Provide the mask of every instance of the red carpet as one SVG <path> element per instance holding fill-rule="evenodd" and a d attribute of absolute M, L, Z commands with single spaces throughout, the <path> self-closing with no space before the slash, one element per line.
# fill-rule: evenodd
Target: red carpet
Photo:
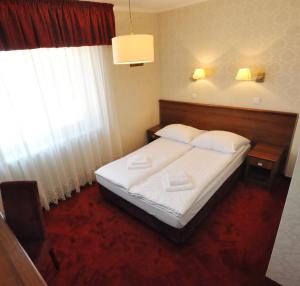
<path fill-rule="evenodd" d="M 253 286 L 262 285 L 273 285 L 269 282 L 264 282 L 264 275 L 268 264 L 284 204 L 289 183 L 287 179 L 281 179 L 270 193 L 259 187 L 240 183 L 232 191 L 214 210 L 199 228 L 187 244 L 179 247 L 165 239 L 155 232 L 104 200 L 101 196 L 97 185 L 87 187 L 79 194 L 74 195 L 70 200 L 61 203 L 46 214 L 46 220 L 47 228 L 61 264 L 61 271 L 57 273 L 49 260 L 41 271 L 49 285 L 87 285 L 91 286 L 96 285 L 197 285 L 213 286 L 218 285 L 226 286 L 245 285 Z"/>

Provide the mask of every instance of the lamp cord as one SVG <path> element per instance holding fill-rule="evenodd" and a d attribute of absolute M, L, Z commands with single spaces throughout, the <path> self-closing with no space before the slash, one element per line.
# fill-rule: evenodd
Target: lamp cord
<path fill-rule="evenodd" d="M 131 4 L 131 0 L 129 0 L 129 10 L 130 24 L 130 31 L 132 35 L 133 33 L 133 24 L 132 17 Z"/>

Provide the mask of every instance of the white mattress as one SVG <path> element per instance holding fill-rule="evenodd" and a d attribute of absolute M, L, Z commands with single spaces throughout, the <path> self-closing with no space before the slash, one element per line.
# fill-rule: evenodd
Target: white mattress
<path fill-rule="evenodd" d="M 214 162 L 215 166 L 218 157 L 222 158 L 226 154 L 219 153 L 214 151 L 194 148 L 159 172 L 150 177 L 145 181 L 138 185 L 134 186 L 128 190 L 111 182 L 103 177 L 97 176 L 97 181 L 102 185 L 124 199 L 142 209 L 167 224 L 178 229 L 183 228 L 199 211 L 226 180 L 243 162 L 250 147 L 248 145 L 243 147 L 237 152 L 229 157 L 229 161 L 221 167 L 220 164 L 210 171 L 206 168 L 210 162 Z M 201 172 L 210 173 L 205 175 L 206 178 L 210 177 L 210 180 L 206 180 L 206 183 L 202 182 L 202 188 L 194 198 L 190 205 L 184 213 L 180 214 L 175 211 L 170 210 L 169 206 L 165 206 L 161 205 L 161 202 L 154 202 L 150 199 L 141 197 L 140 194 L 137 196 L 132 194 L 132 191 L 135 191 L 138 186 L 143 188 L 145 184 L 149 186 L 149 182 L 155 182 L 156 186 L 159 184 L 157 178 L 163 173 L 177 166 L 181 166 L 181 170 L 186 171 L 189 167 L 191 158 L 194 158 L 192 165 L 199 165 L 198 171 L 194 171 L 193 178 L 196 173 L 201 176 Z M 207 161 L 209 158 L 214 158 L 214 161 Z M 194 159 L 197 154 L 197 160 Z M 163 189 L 164 195 L 166 193 Z M 200 153 L 203 157 L 201 158 Z"/>
<path fill-rule="evenodd" d="M 157 172 L 190 150 L 192 146 L 188 144 L 182 143 L 176 141 L 163 138 L 160 138 L 147 145 L 135 151 L 120 159 L 110 163 L 102 167 L 95 172 L 98 183 L 104 178 L 115 185 L 123 187 L 124 189 L 128 189 L 134 185 L 144 180 L 153 174 Z M 144 169 L 137 169 L 133 170 L 128 168 L 128 161 L 130 157 L 137 156 L 145 156 L 151 160 L 151 167 Z"/>

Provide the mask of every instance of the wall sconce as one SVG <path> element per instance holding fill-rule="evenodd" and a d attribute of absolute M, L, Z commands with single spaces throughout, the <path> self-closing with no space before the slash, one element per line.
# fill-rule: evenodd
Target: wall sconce
<path fill-rule="evenodd" d="M 202 80 L 206 78 L 206 74 L 205 69 L 201 68 L 196 68 L 193 73 L 192 78 L 193 81 Z"/>
<path fill-rule="evenodd" d="M 248 68 L 243 68 L 239 69 L 237 74 L 235 78 L 236 80 L 241 81 L 249 81 L 264 82 L 265 78 L 265 73 L 263 72 L 258 72 L 255 74 L 255 78 L 252 77 L 252 74 L 250 69 Z"/>

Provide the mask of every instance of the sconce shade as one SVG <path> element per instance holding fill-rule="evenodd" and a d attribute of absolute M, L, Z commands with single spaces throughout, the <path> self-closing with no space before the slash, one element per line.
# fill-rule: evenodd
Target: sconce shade
<path fill-rule="evenodd" d="M 235 79 L 241 81 L 248 81 L 252 80 L 252 77 L 251 72 L 249 68 L 240 68 L 238 72 Z"/>
<path fill-rule="evenodd" d="M 204 69 L 202 68 L 196 68 L 194 71 L 193 76 L 192 74 L 192 79 L 195 80 L 205 79 L 206 78 L 206 74 Z"/>
<path fill-rule="evenodd" d="M 114 64 L 134 64 L 147 63 L 154 62 L 154 40 L 153 35 L 141 34 L 130 34 L 132 35 L 127 35 L 115 37 L 112 40 L 113 58 Z"/>

